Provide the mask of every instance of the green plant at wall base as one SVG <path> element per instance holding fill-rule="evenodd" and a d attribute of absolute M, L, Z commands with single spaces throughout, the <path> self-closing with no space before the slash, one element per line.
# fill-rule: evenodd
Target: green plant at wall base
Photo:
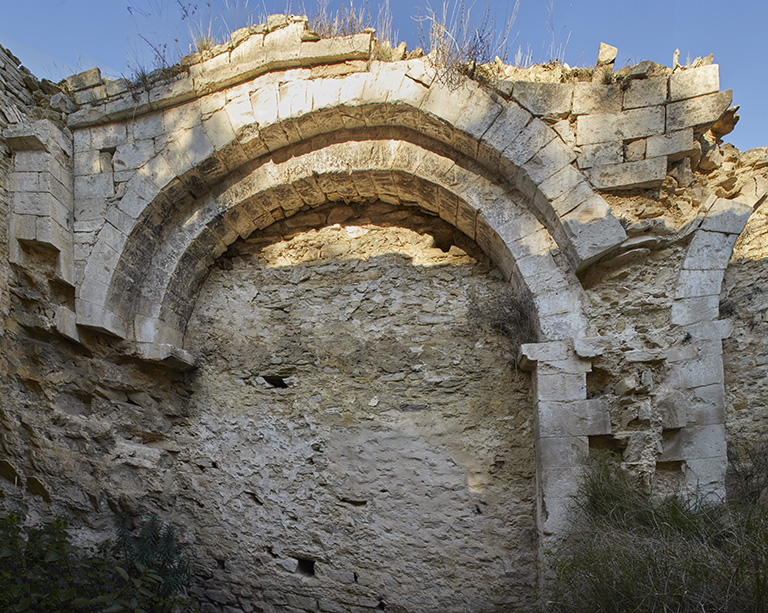
<path fill-rule="evenodd" d="M 20 515 L 10 514 L 0 517 L 0 610 L 11 612 L 90 612 L 113 613 L 123 612 L 168 613 L 178 610 L 186 601 L 185 590 L 190 578 L 188 563 L 178 552 L 173 527 L 160 525 L 154 517 L 145 524 L 136 536 L 128 530 L 126 517 L 119 519 L 117 540 L 105 543 L 98 550 L 81 550 L 71 544 L 66 519 L 58 518 L 38 526 L 25 526 Z"/>
<path fill-rule="evenodd" d="M 611 457 L 601 456 L 592 459 L 582 484 L 570 534 L 550 553 L 549 560 L 556 577 L 551 609 L 555 611 L 642 612 L 763 612 L 768 610 L 768 510 L 757 503 L 735 498 L 727 503 L 709 504 L 697 497 L 674 496 L 658 499 L 645 495 Z"/>

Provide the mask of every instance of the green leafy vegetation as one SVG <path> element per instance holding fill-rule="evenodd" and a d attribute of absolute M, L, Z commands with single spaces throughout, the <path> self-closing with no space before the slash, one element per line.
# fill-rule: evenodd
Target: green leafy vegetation
<path fill-rule="evenodd" d="M 93 612 L 110 613 L 129 612 L 162 613 L 176 611 L 187 601 L 185 590 L 190 580 L 189 563 L 178 551 L 175 531 L 172 526 L 162 525 L 153 517 L 142 526 L 136 535 L 129 530 L 127 517 L 120 517 L 116 539 L 105 543 L 96 550 L 78 549 L 71 542 L 67 520 L 60 517 L 37 526 L 26 526 L 21 515 L 11 514 L 0 517 L 0 610 L 8 612 Z"/>
<path fill-rule="evenodd" d="M 750 485 L 766 483 L 766 474 L 758 475 L 761 466 L 746 462 L 740 464 L 740 474 L 730 473 L 730 501 L 714 504 L 697 497 L 671 496 L 657 499 L 646 495 L 612 456 L 599 456 L 592 459 L 583 481 L 571 531 L 550 555 L 550 563 L 556 575 L 552 606 L 553 611 L 643 612 L 762 612 L 768 610 L 768 510 L 759 503 L 760 496 Z"/>

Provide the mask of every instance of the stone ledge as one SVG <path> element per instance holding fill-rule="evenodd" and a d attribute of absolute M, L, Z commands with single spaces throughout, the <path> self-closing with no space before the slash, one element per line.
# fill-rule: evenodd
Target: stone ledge
<path fill-rule="evenodd" d="M 13 152 L 32 151 L 44 151 L 52 153 L 51 147 L 53 143 L 68 156 L 72 157 L 73 151 L 72 135 L 67 129 L 65 132 L 48 119 L 44 119 L 26 122 L 18 126 L 6 129 L 2 135 L 8 146 Z"/>
<path fill-rule="evenodd" d="M 161 364 L 182 371 L 187 371 L 195 368 L 196 358 L 188 352 L 178 347 L 172 345 L 160 343 L 139 343 L 137 346 L 140 358 L 151 363 Z"/>

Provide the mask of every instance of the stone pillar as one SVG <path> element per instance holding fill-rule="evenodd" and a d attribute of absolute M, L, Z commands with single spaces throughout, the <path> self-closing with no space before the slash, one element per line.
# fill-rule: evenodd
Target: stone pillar
<path fill-rule="evenodd" d="M 577 492 L 583 467 L 589 451 L 589 436 L 611 434 L 610 416 L 602 398 L 587 399 L 586 373 L 591 371 L 591 359 L 601 354 L 603 338 L 585 338 L 572 341 L 557 341 L 522 345 L 521 367 L 534 372 L 534 428 L 537 486 L 537 524 L 539 532 L 540 559 L 551 543 L 562 535 L 568 524 L 568 511 Z"/>
<path fill-rule="evenodd" d="M 719 319 L 719 302 L 723 277 L 737 239 L 752 212 L 752 206 L 738 202 L 715 198 L 690 244 L 678 279 L 670 320 L 684 331 L 683 341 L 667 350 L 667 386 L 672 392 L 662 400 L 663 418 L 662 426 L 666 432 L 664 447 L 658 461 L 675 461 L 684 463 L 686 485 L 689 491 L 717 501 L 725 496 L 725 476 L 727 465 L 725 426 L 725 407 L 722 340 L 730 334 L 730 323 Z"/>
<path fill-rule="evenodd" d="M 4 136 L 14 155 L 13 170 L 11 181 L 12 197 L 11 262 L 24 265 L 24 246 L 38 246 L 50 248 L 58 253 L 58 263 L 56 275 L 59 280 L 72 286 L 75 282 L 73 242 L 73 191 L 72 136 L 66 128 L 62 130 L 49 120 L 39 120 L 26 123 L 6 130 Z"/>
<path fill-rule="evenodd" d="M 73 137 L 67 128 L 61 128 L 49 120 L 36 120 L 6 129 L 3 135 L 13 154 L 13 171 L 11 175 L 12 207 L 9 243 L 9 258 L 12 263 L 25 267 L 34 247 L 50 250 L 55 253 L 56 265 L 53 275 L 59 281 L 74 288 L 75 282 L 73 225 Z M 72 340 L 78 340 L 74 311 L 61 303 L 55 307 L 54 324 L 57 330 Z"/>

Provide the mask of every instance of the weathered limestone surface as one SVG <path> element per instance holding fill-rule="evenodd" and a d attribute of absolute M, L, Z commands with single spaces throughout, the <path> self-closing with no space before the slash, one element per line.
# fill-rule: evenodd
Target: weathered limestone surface
<path fill-rule="evenodd" d="M 267 23 L 234 33 L 230 41 L 138 83 L 104 80 L 95 68 L 56 84 L 37 81 L 0 48 L 0 387 L 0 509 L 23 508 L 32 518 L 68 512 L 86 537 L 98 540 L 114 509 L 157 514 L 181 524 L 200 579 L 195 588 L 204 611 L 527 610 L 535 607 L 538 568 L 547 571 L 545 552 L 565 529 L 586 455 L 611 449 L 647 492 L 694 491 L 716 498 L 725 494 L 726 450 L 765 440 L 764 320 L 766 148 L 740 153 L 722 140 L 739 119 L 710 59 L 671 69 L 648 62 L 615 71 L 616 48 L 602 44 L 595 69 L 494 66 L 496 85 L 449 78 L 427 58 L 390 49 L 385 62 L 373 32 L 321 40 L 301 17 L 272 16 Z"/>
<path fill-rule="evenodd" d="M 433 236 L 379 224 L 399 215 L 398 224 L 409 223 L 394 206 L 388 216 L 356 215 L 351 208 L 342 206 L 303 216 L 310 228 L 325 213 L 340 224 L 302 232 L 302 218 L 283 221 L 261 236 L 236 243 L 204 283 L 188 328 L 185 346 L 200 356 L 189 410 L 194 420 L 185 449 L 180 453 L 175 489 L 179 498 L 177 513 L 194 527 L 205 559 L 245 568 L 259 560 L 259 576 L 244 582 L 259 600 L 285 599 L 294 596 L 318 600 L 323 607 L 365 607 L 367 602 L 414 611 L 529 607 L 534 599 L 536 543 L 533 516 L 534 494 L 530 385 L 526 374 L 515 370 L 511 340 L 481 322 L 502 315 L 505 300 L 513 300 L 501 276 L 454 245 L 446 252 L 434 246 Z M 219 542 L 205 528 L 207 517 L 215 517 L 220 530 L 238 534 L 236 541 Z M 210 480 L 222 483 L 220 497 L 208 499 L 195 495 Z M 311 582 L 296 571 L 297 558 L 316 561 Z M 415 218 L 419 231 L 450 232 L 443 223 Z"/>

